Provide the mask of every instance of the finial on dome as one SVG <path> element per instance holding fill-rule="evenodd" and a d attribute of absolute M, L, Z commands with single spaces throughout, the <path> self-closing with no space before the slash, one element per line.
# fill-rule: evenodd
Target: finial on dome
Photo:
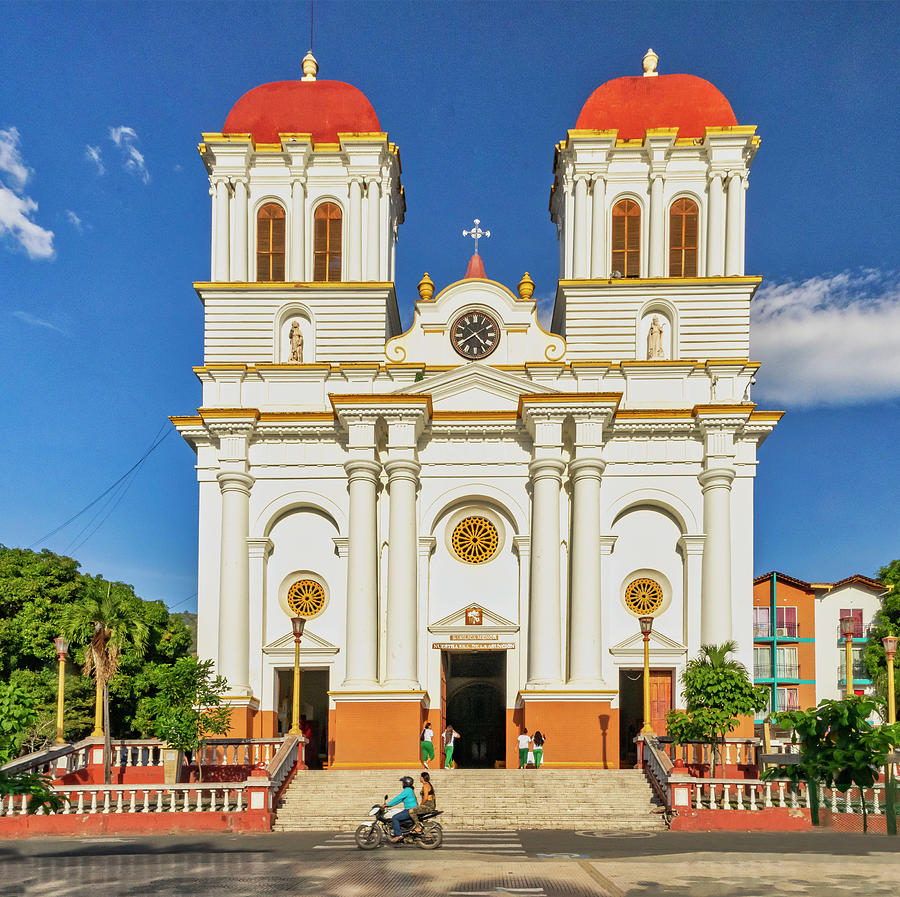
<path fill-rule="evenodd" d="M 421 299 L 427 301 L 431 299 L 434 293 L 435 286 L 427 271 L 425 272 L 421 280 L 418 284 L 418 291 Z"/>
<path fill-rule="evenodd" d="M 302 61 L 302 70 L 303 74 L 302 81 L 315 81 L 319 66 L 313 54 L 311 48 Z"/>
<path fill-rule="evenodd" d="M 519 298 L 523 300 L 529 300 L 532 296 L 535 289 L 535 285 L 528 272 L 525 273 L 517 286 Z"/>
<path fill-rule="evenodd" d="M 644 56 L 642 61 L 643 73 L 643 77 L 653 77 L 658 76 L 657 68 L 659 57 L 651 47 Z"/>

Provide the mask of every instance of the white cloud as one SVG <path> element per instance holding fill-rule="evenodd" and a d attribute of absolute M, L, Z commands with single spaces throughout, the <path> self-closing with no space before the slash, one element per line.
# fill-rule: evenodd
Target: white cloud
<path fill-rule="evenodd" d="M 84 230 L 84 222 L 73 210 L 65 210 L 65 215 L 70 224 L 80 233 Z"/>
<path fill-rule="evenodd" d="M 0 180 L 0 237 L 6 236 L 21 247 L 33 259 L 48 259 L 54 257 L 53 232 L 40 227 L 32 218 L 39 205 L 29 196 L 24 194 L 23 190 L 32 173 L 22 157 L 19 146 L 20 134 L 15 127 L 0 131 L 0 175 L 5 175 Z"/>
<path fill-rule="evenodd" d="M 15 126 L 5 130 L 0 130 L 0 171 L 8 174 L 13 188 L 19 193 L 24 187 L 32 172 L 26 165 L 20 154 L 19 147 L 20 134 Z"/>
<path fill-rule="evenodd" d="M 85 152 L 85 159 L 94 163 L 97 169 L 97 174 L 101 176 L 105 174 L 105 167 L 102 158 L 102 154 L 99 146 L 86 145 Z"/>
<path fill-rule="evenodd" d="M 51 322 L 41 319 L 25 311 L 17 310 L 12 312 L 12 315 L 27 324 L 53 330 L 64 334 L 63 330 Z"/>
<path fill-rule="evenodd" d="M 867 269 L 767 285 L 759 291 L 751 307 L 752 358 L 763 363 L 754 397 L 795 406 L 854 404 L 900 397 L 900 276 L 898 272 Z"/>
<path fill-rule="evenodd" d="M 125 157 L 124 165 L 126 169 L 139 178 L 146 184 L 150 183 L 150 176 L 145 163 L 145 158 L 135 145 L 138 140 L 138 136 L 135 130 L 127 125 L 117 127 L 110 127 L 109 132 L 110 139 L 123 153 Z"/>

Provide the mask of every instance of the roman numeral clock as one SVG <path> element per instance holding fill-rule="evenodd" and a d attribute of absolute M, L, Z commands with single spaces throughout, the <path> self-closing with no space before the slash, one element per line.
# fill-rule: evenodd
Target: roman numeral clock
<path fill-rule="evenodd" d="M 463 357 L 471 359 L 480 359 L 489 356 L 497 347 L 499 340 L 499 328 L 495 320 L 489 315 L 480 311 L 470 311 L 457 318 L 451 329 L 451 342 L 456 352 Z"/>

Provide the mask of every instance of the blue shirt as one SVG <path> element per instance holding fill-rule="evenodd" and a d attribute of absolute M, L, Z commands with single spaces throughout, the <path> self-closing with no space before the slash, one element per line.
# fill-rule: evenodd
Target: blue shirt
<path fill-rule="evenodd" d="M 407 787 L 403 789 L 400 794 L 388 802 L 387 806 L 390 807 L 395 805 L 402 801 L 405 809 L 411 809 L 417 807 L 418 803 L 414 792 L 412 788 Z"/>

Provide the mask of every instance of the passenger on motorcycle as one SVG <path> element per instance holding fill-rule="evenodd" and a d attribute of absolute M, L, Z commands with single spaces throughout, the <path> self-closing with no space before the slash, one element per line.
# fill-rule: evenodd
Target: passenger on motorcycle
<path fill-rule="evenodd" d="M 403 789 L 396 797 L 382 805 L 385 808 L 395 806 L 402 801 L 404 809 L 394 815 L 391 820 L 393 831 L 392 843 L 397 843 L 402 840 L 401 827 L 402 822 L 410 819 L 410 809 L 417 807 L 417 800 L 413 789 L 414 781 L 411 776 L 405 776 L 400 779 Z"/>
<path fill-rule="evenodd" d="M 412 831 L 418 833 L 423 832 L 423 828 L 420 818 L 420 814 L 428 813 L 435 810 L 436 806 L 435 795 L 435 791 L 430 781 L 430 774 L 427 772 L 421 772 L 420 777 L 422 785 L 422 800 L 418 807 L 410 810 L 410 818 L 415 824 Z"/>

